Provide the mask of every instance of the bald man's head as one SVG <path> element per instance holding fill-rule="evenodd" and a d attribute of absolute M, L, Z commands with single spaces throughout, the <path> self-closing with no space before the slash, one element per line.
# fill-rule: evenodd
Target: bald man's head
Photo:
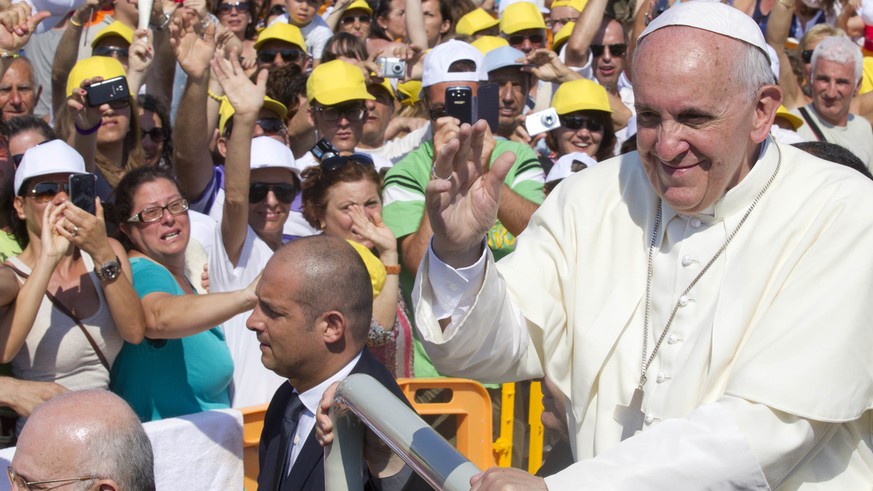
<path fill-rule="evenodd" d="M 139 420 L 126 402 L 113 393 L 103 390 L 88 390 L 64 393 L 38 406 L 27 421 L 21 433 L 12 466 L 15 473 L 28 481 L 81 478 L 94 484 L 84 489 L 110 489 L 140 491 L 155 490 L 152 448 Z"/>

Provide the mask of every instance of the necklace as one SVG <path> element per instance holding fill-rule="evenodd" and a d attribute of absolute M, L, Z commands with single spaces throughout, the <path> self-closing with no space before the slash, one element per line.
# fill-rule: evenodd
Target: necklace
<path fill-rule="evenodd" d="M 642 404 L 644 393 L 643 388 L 647 380 L 646 374 L 650 365 L 656 356 L 662 343 L 669 332 L 676 314 L 682 303 L 682 299 L 687 299 L 687 295 L 722 254 L 744 224 L 758 203 L 775 179 L 781 167 L 781 148 L 775 143 L 778 154 L 778 160 L 775 170 L 761 190 L 756 196 L 739 222 L 720 247 L 697 275 L 684 290 L 675 304 L 667 321 L 650 354 L 647 355 L 651 304 L 651 293 L 653 278 L 653 268 L 655 245 L 661 231 L 662 211 L 662 202 L 659 198 L 653 230 L 649 244 L 643 341 L 640 376 L 639 383 L 633 393 L 631 401 L 627 406 L 617 406 L 614 417 L 623 427 L 622 440 L 630 437 L 642 429 L 645 416 L 642 410 Z"/>

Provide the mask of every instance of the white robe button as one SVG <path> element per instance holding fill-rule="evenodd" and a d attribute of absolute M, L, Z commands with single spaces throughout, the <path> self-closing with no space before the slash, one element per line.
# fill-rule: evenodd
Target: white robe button
<path fill-rule="evenodd" d="M 645 422 L 648 426 L 649 425 L 653 423 L 655 418 L 653 414 L 649 413 L 645 415 Z"/>
<path fill-rule="evenodd" d="M 678 338 L 676 335 L 670 334 L 672 335 L 669 335 L 667 340 L 668 344 L 672 345 L 677 343 L 679 339 Z"/>
<path fill-rule="evenodd" d="M 663 374 L 665 373 L 658 373 L 656 377 L 656 382 L 660 384 L 661 383 L 663 383 L 666 379 L 667 377 Z"/>
<path fill-rule="evenodd" d="M 701 227 L 701 223 L 700 219 L 696 218 L 692 218 L 690 221 L 690 223 L 691 227 L 696 229 Z"/>
<path fill-rule="evenodd" d="M 693 257 L 689 255 L 686 255 L 682 257 L 681 263 L 683 267 L 687 267 L 691 265 L 694 261 Z"/>
<path fill-rule="evenodd" d="M 681 307 L 687 306 L 687 305 L 690 301 L 687 295 L 683 295 L 679 297 L 678 302 Z"/>
<path fill-rule="evenodd" d="M 457 292 L 459 288 L 458 289 L 458 285 L 454 283 L 450 283 L 448 286 L 450 291 L 455 292 Z"/>

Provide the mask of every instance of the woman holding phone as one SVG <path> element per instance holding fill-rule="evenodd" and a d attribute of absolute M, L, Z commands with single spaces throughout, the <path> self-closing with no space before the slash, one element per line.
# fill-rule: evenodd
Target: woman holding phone
<path fill-rule="evenodd" d="M 5 276 L 0 283 L 0 306 L 5 307 L 0 324 L 0 362 L 11 362 L 14 376 L 20 379 L 56 382 L 67 389 L 108 388 L 110 368 L 124 341 L 139 343 L 143 338 L 146 324 L 143 310 L 130 281 L 131 272 L 126 253 L 120 243 L 107 237 L 100 199 L 95 200 L 95 216 L 72 204 L 69 194 L 69 176 L 85 173 L 84 160 L 74 149 L 60 140 L 52 140 L 27 150 L 16 172 L 14 182 L 14 234 L 24 250 L 21 255 L 8 259 L 0 273 Z"/>

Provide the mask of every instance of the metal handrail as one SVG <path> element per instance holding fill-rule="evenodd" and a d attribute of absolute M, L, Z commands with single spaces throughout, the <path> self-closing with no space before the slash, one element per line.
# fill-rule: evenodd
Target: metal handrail
<path fill-rule="evenodd" d="M 364 464 L 363 453 L 364 427 L 358 422 L 362 422 L 380 438 L 408 465 L 435 489 L 450 491 L 468 491 L 470 478 L 481 471 L 438 434 L 413 411 L 386 388 L 370 376 L 363 374 L 353 374 L 346 378 L 338 387 L 329 413 L 334 426 L 334 442 L 325 449 L 325 491 L 359 491 L 363 489 Z"/>

